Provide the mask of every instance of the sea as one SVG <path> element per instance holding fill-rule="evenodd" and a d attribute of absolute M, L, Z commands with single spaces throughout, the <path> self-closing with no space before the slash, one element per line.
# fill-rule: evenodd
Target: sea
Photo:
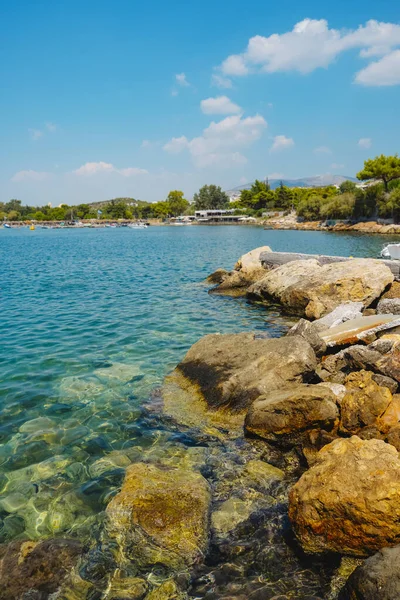
<path fill-rule="evenodd" d="M 276 306 L 266 307 L 249 303 L 244 297 L 234 298 L 209 293 L 205 278 L 219 267 L 231 269 L 241 255 L 257 247 L 268 245 L 274 250 L 374 258 L 391 237 L 344 233 L 266 230 L 249 226 L 156 226 L 141 230 L 122 228 L 76 229 L 1 229 L 0 237 L 0 544 L 18 538 L 37 540 L 52 537 L 76 537 L 88 542 L 107 504 L 120 487 L 125 468 L 106 469 L 109 458 L 125 448 L 136 452 L 138 458 L 156 444 L 158 448 L 171 443 L 171 438 L 151 428 L 143 417 L 142 407 L 193 344 L 204 334 L 261 330 L 274 337 L 285 333 L 291 322 Z"/>

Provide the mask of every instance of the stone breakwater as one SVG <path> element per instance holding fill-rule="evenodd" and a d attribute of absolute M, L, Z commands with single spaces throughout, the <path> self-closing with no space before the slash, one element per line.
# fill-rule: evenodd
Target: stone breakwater
<path fill-rule="evenodd" d="M 284 337 L 271 339 L 261 333 L 211 334 L 199 339 L 143 408 L 141 425 L 154 433 L 154 443 L 139 453 L 129 448 L 108 453 L 97 465 L 105 475 L 125 470 L 123 485 L 109 500 L 90 546 L 84 546 L 77 539 L 19 540 L 0 546 L 1 600 L 55 599 L 70 600 L 248 600 L 397 600 L 400 596 L 400 392 L 400 287 L 389 268 L 379 261 L 358 259 L 335 265 L 320 266 L 316 260 L 299 261 L 266 271 L 259 261 L 263 246 L 242 257 L 231 272 L 220 270 L 210 276 L 211 293 L 247 294 L 250 301 L 281 306 L 287 312 L 301 317 Z"/>

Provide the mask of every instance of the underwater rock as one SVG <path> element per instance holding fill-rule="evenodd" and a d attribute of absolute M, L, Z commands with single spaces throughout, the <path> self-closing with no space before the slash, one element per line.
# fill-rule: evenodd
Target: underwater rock
<path fill-rule="evenodd" d="M 247 502 L 238 498 L 232 497 L 220 505 L 217 510 L 212 513 L 211 520 L 211 524 L 214 534 L 219 535 L 224 535 L 234 530 L 238 524 L 247 520 L 253 510 L 253 506 L 251 502 Z"/>
<path fill-rule="evenodd" d="M 128 467 L 124 483 L 121 490 L 111 501 L 107 507 L 109 535 L 118 541 L 123 552 L 140 568 L 144 569 L 160 563 L 171 570 L 189 567 L 203 558 L 208 542 L 208 528 L 211 494 L 207 482 L 199 473 L 184 469 L 175 469 L 159 468 L 151 464 L 137 463 Z"/>
<path fill-rule="evenodd" d="M 328 431 L 332 430 L 339 416 L 339 412 L 336 403 L 335 396 L 331 390 L 326 387 L 302 384 L 298 384 L 286 390 L 272 392 L 258 398 L 251 406 L 246 416 L 245 423 L 245 432 L 262 438 L 281 447 L 290 447 L 309 441 L 308 433 L 312 430 L 324 429 Z"/>
<path fill-rule="evenodd" d="M 111 580 L 105 596 L 103 596 L 105 600 L 141 600 L 145 596 L 148 589 L 148 585 L 144 579 L 133 577 L 124 577 L 117 575 Z"/>
<path fill-rule="evenodd" d="M 14 541 L 7 545 L 0 546 L 0 600 L 42 599 L 47 598 L 58 590 L 69 572 L 77 562 L 82 552 L 82 546 L 77 540 L 55 539 L 40 542 L 20 541 Z"/>
<path fill-rule="evenodd" d="M 384 548 L 369 558 L 361 565 L 356 568 L 350 576 L 344 588 L 339 595 L 339 600 L 398 600 L 400 596 L 400 546 L 392 548 Z"/>
<path fill-rule="evenodd" d="M 187 594 L 180 590 L 177 584 L 172 580 L 168 580 L 164 582 L 158 587 L 154 589 L 146 596 L 145 600 L 185 600 L 188 598 Z"/>
<path fill-rule="evenodd" d="M 337 439 L 321 449 L 315 458 L 313 466 L 307 470 L 289 492 L 289 515 L 295 534 L 304 550 L 309 553 L 333 552 L 358 556 L 367 556 L 386 546 L 394 546 L 400 542 L 400 463 L 398 451 L 392 446 L 380 440 L 362 440 L 356 436 L 346 439 Z"/>
<path fill-rule="evenodd" d="M 330 312 L 345 301 L 362 302 L 364 307 L 368 307 L 373 301 L 381 296 L 387 286 L 393 282 L 394 277 L 389 268 L 377 260 L 367 259 L 355 259 L 321 266 L 317 260 L 311 259 L 290 262 L 269 272 L 261 279 L 250 287 L 248 291 L 249 297 L 255 299 L 279 302 L 287 309 L 311 319 L 319 319 Z"/>

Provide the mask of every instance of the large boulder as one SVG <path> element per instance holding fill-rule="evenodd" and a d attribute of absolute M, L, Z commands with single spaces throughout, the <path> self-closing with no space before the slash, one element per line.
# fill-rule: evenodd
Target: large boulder
<path fill-rule="evenodd" d="M 321 449 L 315 458 L 313 466 L 305 472 L 289 493 L 289 516 L 298 540 L 307 553 L 318 553 L 330 551 L 357 556 L 367 556 L 386 546 L 394 546 L 400 543 L 400 465 L 399 454 L 394 447 L 380 440 L 362 440 L 356 436 L 346 439 L 337 439 Z"/>
<path fill-rule="evenodd" d="M 384 292 L 385 288 L 393 281 L 393 275 L 389 268 L 377 260 L 369 259 L 355 259 L 321 266 L 317 259 L 309 259 L 290 262 L 276 269 L 269 272 L 261 279 L 251 286 L 248 291 L 249 296 L 254 299 L 278 302 L 291 311 L 305 316 L 312 319 L 319 319 L 330 312 L 345 301 L 362 302 L 364 307 L 367 307 Z"/>
<path fill-rule="evenodd" d="M 369 558 L 361 565 L 356 568 L 349 578 L 344 588 L 339 595 L 339 600 L 398 600 L 400 597 L 400 545 L 393 548 L 384 548 Z"/>
<path fill-rule="evenodd" d="M 277 390 L 259 398 L 252 404 L 246 416 L 245 423 L 245 430 L 247 434 L 255 435 L 283 447 L 289 447 L 309 441 L 308 436 L 310 431 L 323 429 L 329 431 L 333 429 L 339 414 L 335 395 L 328 387 L 315 385 L 299 384 L 288 390 Z"/>
<path fill-rule="evenodd" d="M 197 472 L 181 468 L 174 469 L 160 468 L 150 464 L 136 463 L 128 467 L 121 491 L 112 499 L 107 508 L 109 535 L 119 543 L 122 552 L 140 568 L 145 569 L 159 563 L 172 570 L 181 569 L 192 565 L 203 557 L 207 547 L 211 493 L 206 480 Z"/>
<path fill-rule="evenodd" d="M 243 255 L 237 262 L 233 271 L 227 273 L 221 274 L 219 284 L 211 291 L 216 292 L 225 292 L 242 288 L 246 288 L 263 277 L 267 273 L 260 260 L 260 254 L 263 252 L 272 252 L 268 246 L 264 246 L 255 249 Z M 222 271 L 220 270 L 208 277 L 207 281 L 211 283 L 218 279 L 218 274 Z"/>
<path fill-rule="evenodd" d="M 257 339 L 253 333 L 241 333 L 239 334 L 211 334 L 204 337 L 192 346 L 177 369 L 186 379 L 198 388 L 210 409 L 224 408 L 234 412 L 244 411 L 256 398 L 294 382 L 301 382 L 313 374 L 316 366 L 315 354 L 308 342 L 299 336 L 285 337 L 277 339 Z"/>

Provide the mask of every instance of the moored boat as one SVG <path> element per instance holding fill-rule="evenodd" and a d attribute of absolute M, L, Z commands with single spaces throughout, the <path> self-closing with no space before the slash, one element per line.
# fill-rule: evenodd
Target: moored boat
<path fill-rule="evenodd" d="M 382 250 L 380 254 L 381 258 L 389 259 L 400 260 L 400 243 L 390 243 L 386 245 L 385 245 Z"/>

